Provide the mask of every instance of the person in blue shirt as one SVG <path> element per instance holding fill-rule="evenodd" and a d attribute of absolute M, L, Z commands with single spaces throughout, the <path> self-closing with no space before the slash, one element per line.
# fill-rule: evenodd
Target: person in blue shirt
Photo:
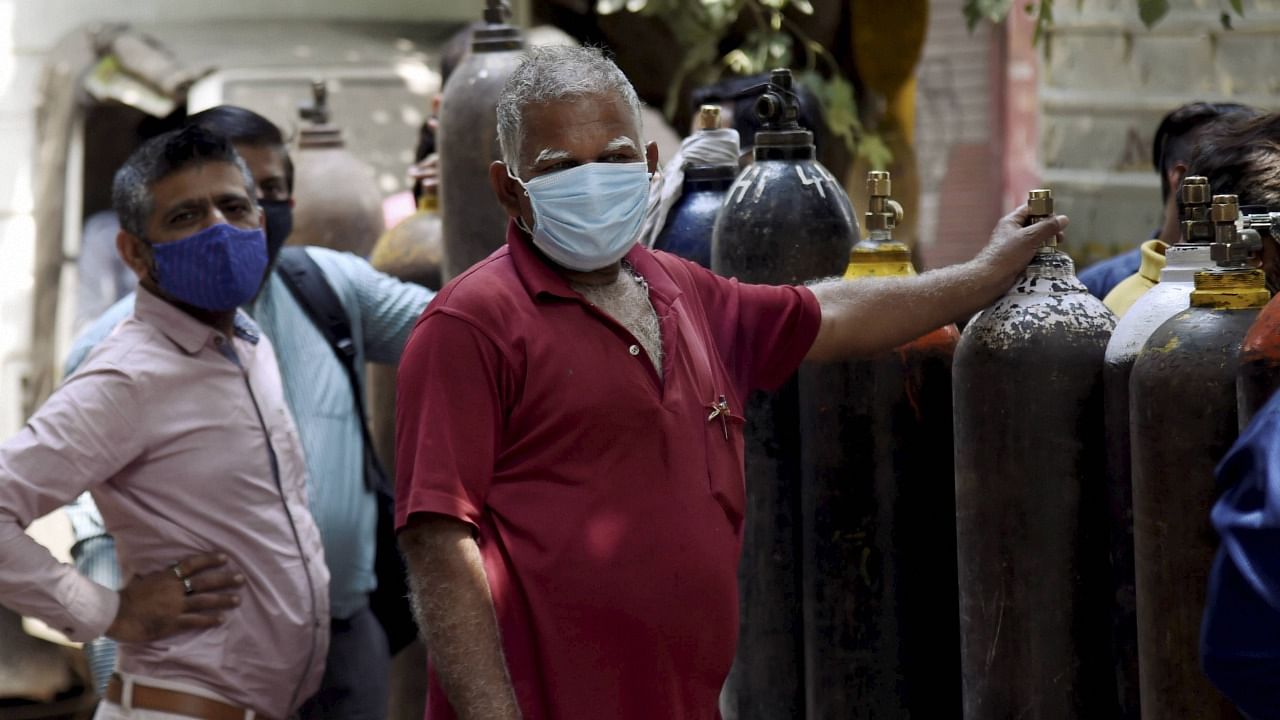
<path fill-rule="evenodd" d="M 266 119 L 244 108 L 221 106 L 193 115 L 187 120 L 228 137 L 251 170 L 264 212 L 271 267 L 257 296 L 245 309 L 274 343 L 285 392 L 303 446 L 308 473 L 309 507 L 320 530 L 330 576 L 331 642 L 320 692 L 300 709 L 299 718 L 385 719 L 388 709 L 390 658 L 388 637 L 370 609 L 369 599 L 376 586 L 375 559 L 378 506 L 376 494 L 366 477 L 367 449 L 351 381 L 324 335 L 274 268 L 292 225 L 292 165 L 279 129 Z M 350 323 L 357 369 L 367 362 L 397 364 L 410 329 L 434 294 L 428 288 L 401 282 L 375 270 L 363 258 L 322 248 L 306 248 L 307 253 L 339 301 Z M 67 508 L 76 540 L 72 557 L 82 572 L 110 588 L 121 585 L 114 547 L 88 494 Z M 65 370 L 70 374 L 133 309 L 133 295 L 123 298 L 84 330 L 69 352 Z M 105 686 L 114 663 L 114 645 L 101 639 L 86 648 L 97 685 Z"/>
<path fill-rule="evenodd" d="M 1210 574 L 1206 607 L 1202 625 L 1201 660 L 1206 676 L 1252 720 L 1280 720 L 1280 394 L 1275 394 L 1251 422 L 1217 468 L 1217 478 L 1223 493 L 1211 512 L 1211 520 L 1222 541 Z"/>
<path fill-rule="evenodd" d="M 1166 115 L 1158 127 L 1153 140 L 1152 157 L 1153 166 L 1160 178 L 1164 214 L 1162 226 L 1151 237 L 1169 244 L 1178 244 L 1181 240 L 1181 220 L 1176 191 L 1185 175 L 1200 136 L 1213 124 L 1221 120 L 1259 115 L 1256 109 L 1236 103 L 1217 103 L 1193 102 L 1177 108 Z M 1102 299 L 1123 280 L 1138 272 L 1141 262 L 1141 246 L 1136 246 L 1131 250 L 1106 260 L 1097 262 L 1080 271 L 1078 277 L 1095 297 Z"/>

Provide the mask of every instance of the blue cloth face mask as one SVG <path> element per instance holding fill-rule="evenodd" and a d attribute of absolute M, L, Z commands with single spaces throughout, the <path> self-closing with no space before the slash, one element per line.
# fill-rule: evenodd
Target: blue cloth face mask
<path fill-rule="evenodd" d="M 648 166 L 643 162 L 591 163 L 537 177 L 526 182 L 512 176 L 526 191 L 534 213 L 534 226 L 531 233 L 534 245 L 557 264 L 574 271 L 587 272 L 602 269 L 620 260 L 634 245 L 646 211 L 649 186 Z"/>
<path fill-rule="evenodd" d="M 265 234 L 260 228 L 240 229 L 228 224 L 216 224 L 177 241 L 151 245 L 154 257 L 155 281 L 159 288 L 175 299 L 200 309 L 218 312 L 231 311 L 252 299 L 261 285 L 268 263 Z"/>

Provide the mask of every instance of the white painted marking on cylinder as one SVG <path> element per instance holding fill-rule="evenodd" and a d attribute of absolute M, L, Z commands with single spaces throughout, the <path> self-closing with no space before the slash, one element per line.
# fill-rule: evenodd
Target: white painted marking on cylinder
<path fill-rule="evenodd" d="M 753 202 L 759 202 L 766 188 L 767 182 L 767 176 L 761 173 L 756 185 L 755 193 L 753 198 Z"/>
<path fill-rule="evenodd" d="M 809 178 L 806 174 L 802 166 L 797 164 L 795 167 L 796 172 L 800 179 L 803 185 L 811 185 L 815 186 L 821 197 L 825 200 L 825 190 L 823 187 L 823 179 L 819 173 L 817 177 Z"/>
<path fill-rule="evenodd" d="M 731 200 L 735 204 L 742 202 L 752 183 L 754 176 L 758 173 L 758 169 L 755 165 L 746 170 L 740 178 L 736 182 L 731 191 L 731 197 L 737 195 Z"/>

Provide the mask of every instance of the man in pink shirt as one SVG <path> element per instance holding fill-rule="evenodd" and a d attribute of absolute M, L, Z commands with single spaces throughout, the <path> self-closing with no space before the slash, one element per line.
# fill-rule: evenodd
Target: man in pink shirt
<path fill-rule="evenodd" d="M 226 139 L 196 126 L 157 137 L 140 147 L 116 175 L 112 202 L 122 224 L 116 248 L 139 279 L 137 307 L 11 440 L 0 445 L 0 602 L 83 641 L 106 634 L 120 643 L 118 666 L 96 718 L 285 718 L 314 692 L 320 681 L 329 638 L 328 579 L 318 532 L 306 507 L 305 468 L 298 439 L 286 406 L 273 348 L 248 317 L 235 309 L 256 294 L 268 265 L 262 218 L 249 172 Z M 32 521 L 89 489 L 118 545 L 120 563 L 129 583 L 117 594 L 59 563 L 22 531 Z"/>

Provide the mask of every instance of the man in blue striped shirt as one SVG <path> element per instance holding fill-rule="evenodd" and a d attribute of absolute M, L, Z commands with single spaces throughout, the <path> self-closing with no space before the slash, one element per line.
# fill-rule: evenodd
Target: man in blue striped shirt
<path fill-rule="evenodd" d="M 293 414 L 304 449 L 308 473 L 309 507 L 319 527 L 331 576 L 332 643 L 320 692 L 299 711 L 302 718 L 384 719 L 387 712 L 389 665 L 388 639 L 369 609 L 369 595 L 378 583 L 374 571 L 378 501 L 365 479 L 366 448 L 349 378 L 326 338 L 276 272 L 270 271 L 259 294 L 246 309 L 275 345 L 287 403 Z M 422 287 L 401 282 L 377 271 L 357 255 L 312 247 L 306 250 L 339 300 L 350 324 L 358 369 L 366 362 L 397 364 L 409 331 L 434 293 Z M 267 221 L 268 250 L 274 264 L 291 226 L 292 165 L 279 130 L 264 118 L 240 107 L 222 106 L 192 116 L 188 121 L 229 137 L 253 174 Z M 121 585 L 114 547 L 88 494 L 68 508 L 77 542 L 73 554 L 81 571 L 110 588 Z M 131 294 L 94 321 L 75 342 L 66 361 L 68 375 L 134 308 Z M 104 686 L 114 663 L 114 647 L 104 639 L 91 644 L 89 654 L 98 686 Z"/>

